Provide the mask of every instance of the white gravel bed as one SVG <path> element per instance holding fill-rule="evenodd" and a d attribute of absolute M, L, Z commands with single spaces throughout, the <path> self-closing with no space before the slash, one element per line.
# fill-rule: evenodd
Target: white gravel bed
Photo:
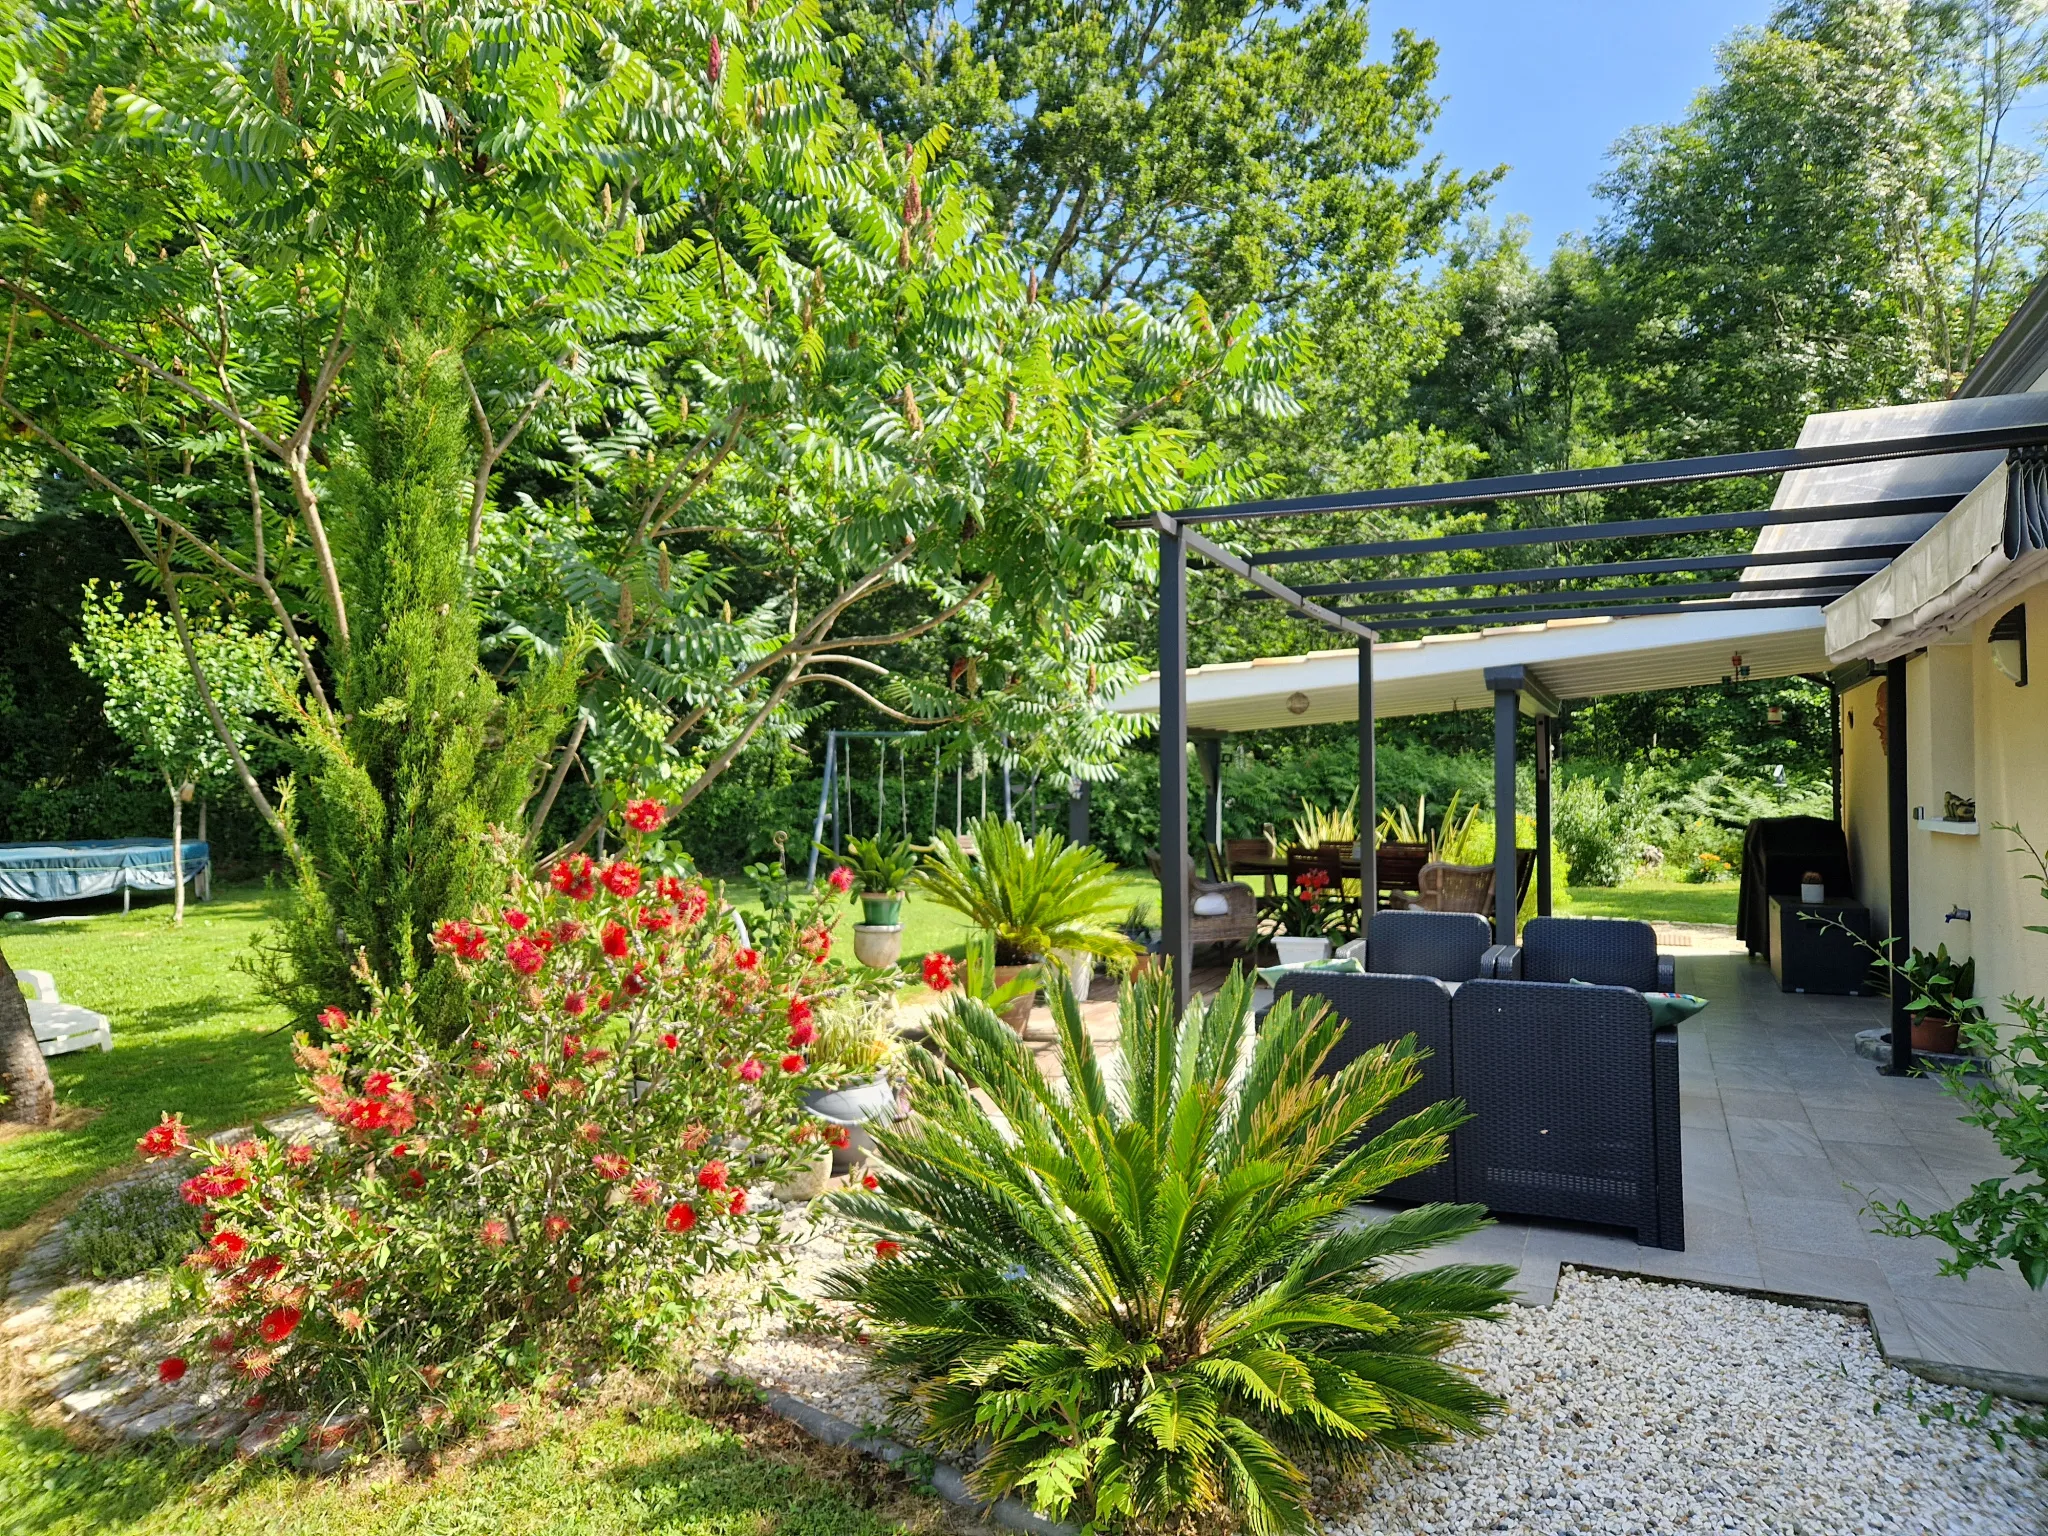
<path fill-rule="evenodd" d="M 2048 1536 L 2048 1456 L 2009 1435 L 2000 1449 L 1993 1434 L 2011 1423 L 2014 1405 L 1996 1403 L 1981 1425 L 1939 1418 L 1944 1405 L 1963 1418 L 1974 1415 L 1978 1394 L 1935 1385 L 1885 1363 L 1861 1318 L 1684 1286 L 1566 1271 L 1553 1306 L 1515 1309 L 1499 1322 L 1474 1326 L 1455 1356 L 1509 1403 L 1489 1437 L 1431 1450 L 1420 1463 L 1390 1458 L 1360 1483 L 1323 1487 L 1320 1512 L 1330 1536 L 1645 1536 L 1672 1531 L 1766 1536 Z M 884 1422 L 885 1395 L 864 1373 L 865 1352 L 857 1341 L 768 1320 L 728 1363 L 731 1370 L 860 1425 Z M 801 1247 L 788 1287 L 802 1299 L 819 1301 L 818 1281 L 844 1254 L 841 1237 L 821 1226 Z"/>
<path fill-rule="evenodd" d="M 1949 1404 L 1960 1415 L 1975 1410 L 1977 1395 L 1934 1385 L 1884 1362 L 1861 1319 L 1690 1287 L 1579 1274 L 1566 1269 L 1555 1303 L 1474 1328 L 1456 1355 L 1509 1401 L 1492 1436 L 1432 1452 L 1433 1466 L 1386 1465 L 1364 1489 L 1347 1490 L 1324 1510 L 1330 1536 L 1409 1536 L 1418 1533 L 1568 1533 L 1736 1532 L 1769 1536 L 1859 1536 L 1863 1533 L 2026 1536 L 2048 1531 L 2048 1465 L 2040 1451 L 2009 1438 L 2001 1451 L 1991 1433 L 2012 1420 L 2011 1405 L 1995 1405 L 1982 1428 L 1923 1416 Z"/>

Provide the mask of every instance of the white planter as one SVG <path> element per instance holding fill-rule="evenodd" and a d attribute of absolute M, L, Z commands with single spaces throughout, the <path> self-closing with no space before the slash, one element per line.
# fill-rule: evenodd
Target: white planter
<path fill-rule="evenodd" d="M 892 969 L 900 959 L 902 947 L 902 924 L 878 925 L 856 924 L 853 931 L 853 947 L 856 958 L 863 965 L 878 969 Z"/>
<path fill-rule="evenodd" d="M 845 1172 L 862 1161 L 873 1144 L 865 1129 L 867 1122 L 896 1120 L 899 1114 L 898 1094 L 894 1085 L 885 1074 L 864 1082 L 848 1084 L 838 1089 L 815 1091 L 805 1096 L 805 1105 L 811 1112 L 827 1122 L 846 1127 L 851 1137 L 848 1147 L 834 1151 L 834 1171 Z"/>
<path fill-rule="evenodd" d="M 1054 952 L 1053 958 L 1061 965 L 1067 978 L 1070 990 L 1077 1004 L 1087 1002 L 1095 968 L 1095 957 L 1086 950 L 1062 950 Z"/>
<path fill-rule="evenodd" d="M 1329 959 L 1332 951 L 1331 941 L 1326 937 L 1301 937 L 1282 934 L 1273 938 L 1277 961 L 1280 965 L 1298 965 L 1314 963 Z"/>
<path fill-rule="evenodd" d="M 1812 904 L 1824 902 L 1826 898 L 1826 888 L 1824 884 L 1810 884 L 1802 883 L 1800 890 L 1800 900 L 1804 903 Z"/>
<path fill-rule="evenodd" d="M 834 1170 L 834 1151 L 828 1144 L 820 1147 L 809 1164 L 791 1175 L 789 1179 L 773 1187 L 774 1198 L 786 1202 L 801 1202 L 813 1200 L 826 1192 Z"/>

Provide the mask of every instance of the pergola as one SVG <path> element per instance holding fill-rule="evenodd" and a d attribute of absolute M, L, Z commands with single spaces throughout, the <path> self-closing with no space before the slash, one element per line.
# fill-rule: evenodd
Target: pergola
<path fill-rule="evenodd" d="M 1194 557 L 1238 577 L 1262 600 L 1275 601 L 1353 640 L 1363 891 L 1376 891 L 1375 656 L 1382 627 L 1430 635 L 1486 625 L 1487 663 L 1478 672 L 1495 714 L 1495 853 L 1496 938 L 1512 943 L 1516 926 L 1516 735 L 1521 713 L 1535 717 L 1538 911 L 1549 911 L 1549 725 L 1566 699 L 1553 689 L 1564 669 L 1534 667 L 1558 649 L 1550 637 L 1600 624 L 1608 650 L 1660 651 L 1646 624 L 1714 646 L 1730 633 L 1774 631 L 1775 610 L 1804 610 L 1797 628 L 1819 632 L 1821 608 L 1855 589 L 1956 506 L 1965 490 L 2025 450 L 2048 445 L 2048 411 L 2037 397 L 2010 396 L 1815 418 L 1849 424 L 1795 448 L 1200 508 L 1121 522 L 1156 533 L 1159 546 L 1158 604 L 1162 947 L 1184 1004 L 1190 972 L 1188 567 Z M 1771 506 L 1749 510 L 1631 518 L 1234 553 L 1200 531 L 1208 527 L 1328 515 L 1479 506 L 1784 475 Z M 1417 556 L 1703 536 L 1759 529 L 1754 549 L 1533 565 L 1507 554 L 1500 568 L 1457 573 L 1389 574 L 1384 563 Z M 1906 753 L 1889 754 L 1892 934 L 1905 937 L 1908 894 Z M 1904 658 L 1887 662 L 1893 740 L 1906 740 Z M 1902 995 L 1895 992 L 1893 1074 L 1914 1070 Z M 1332 690 L 1334 653 L 1312 655 L 1322 695 Z M 1872 466 L 1898 466 L 1864 495 L 1855 493 Z M 1309 566 L 1317 579 L 1290 585 L 1282 575 Z M 1911 428 L 1886 436 L 1881 423 L 1903 417 Z M 1208 820 L 1221 823 L 1214 773 Z"/>

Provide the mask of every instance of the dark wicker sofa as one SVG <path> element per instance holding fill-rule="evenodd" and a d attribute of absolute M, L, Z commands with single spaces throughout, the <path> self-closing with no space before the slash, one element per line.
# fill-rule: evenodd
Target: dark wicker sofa
<path fill-rule="evenodd" d="M 1392 909 L 1374 913 L 1364 938 L 1339 947 L 1337 955 L 1357 958 L 1368 972 L 1433 977 L 1443 981 L 1458 982 L 1494 974 L 1496 951 L 1489 923 L 1477 913 L 1449 913 L 1415 909 Z"/>
<path fill-rule="evenodd" d="M 1537 917 L 1526 923 L 1519 946 L 1503 946 L 1495 955 L 1494 978 L 1563 983 L 1574 981 L 1649 991 L 1675 991 L 1675 964 L 1672 957 L 1657 953 L 1655 931 L 1649 923 L 1624 919 Z"/>

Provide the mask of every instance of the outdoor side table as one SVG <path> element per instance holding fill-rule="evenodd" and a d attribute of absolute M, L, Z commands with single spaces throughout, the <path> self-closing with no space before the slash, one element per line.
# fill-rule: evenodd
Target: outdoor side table
<path fill-rule="evenodd" d="M 1857 996 L 1865 994 L 1872 957 L 1855 939 L 1868 940 L 1872 928 L 1867 907 L 1844 899 L 1806 903 L 1788 895 L 1770 897 L 1770 965 L 1782 991 Z M 1836 927 L 1822 925 L 1821 917 L 1846 926 L 1856 937 Z"/>

